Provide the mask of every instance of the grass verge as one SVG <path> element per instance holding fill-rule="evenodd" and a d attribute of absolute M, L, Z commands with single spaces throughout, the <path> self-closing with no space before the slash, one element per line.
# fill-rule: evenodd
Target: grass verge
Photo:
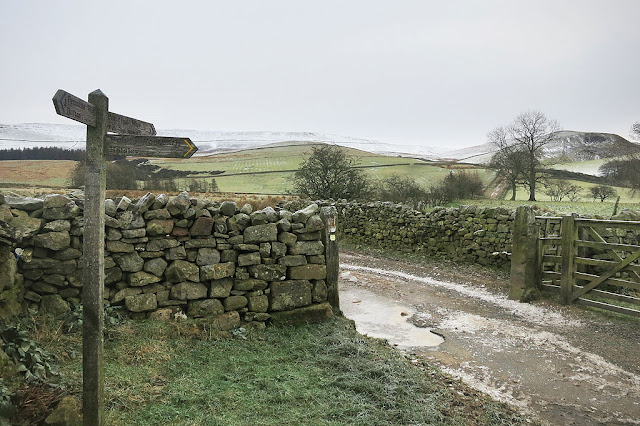
<path fill-rule="evenodd" d="M 106 371 L 105 375 L 106 425 L 147 425 L 164 424 L 187 425 L 240 425 L 249 424 L 272 425 L 300 424 L 335 425 L 352 424 L 373 425 L 424 424 L 524 424 L 526 420 L 507 407 L 445 375 L 429 365 L 409 358 L 382 341 L 359 335 L 349 320 L 338 318 L 322 324 L 292 327 L 240 330 L 226 335 L 212 333 L 190 321 L 163 323 L 150 320 L 131 322 L 107 328 L 105 347 Z M 79 335 L 62 335 L 52 327 L 47 348 L 59 356 L 64 388 L 79 398 L 81 391 L 81 356 L 70 356 L 81 351 Z M 48 333 L 42 332 L 38 336 L 44 339 Z"/>

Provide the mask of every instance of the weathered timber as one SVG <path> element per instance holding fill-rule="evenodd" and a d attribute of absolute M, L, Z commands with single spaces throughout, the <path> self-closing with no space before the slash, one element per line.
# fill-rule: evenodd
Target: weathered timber
<path fill-rule="evenodd" d="M 156 135 L 156 130 L 153 124 L 118 114 L 109 112 L 107 132 L 135 135 L 139 135 L 152 136 Z"/>
<path fill-rule="evenodd" d="M 93 105 L 69 93 L 62 90 L 58 90 L 52 99 L 57 114 L 63 116 L 90 126 L 96 126 L 96 110 Z"/>
<path fill-rule="evenodd" d="M 107 135 L 105 139 L 106 144 L 104 152 L 108 155 L 118 155 L 148 157 L 163 158 L 190 158 L 198 149 L 189 138 L 148 136 L 130 135 Z"/>
<path fill-rule="evenodd" d="M 337 231 L 337 211 L 335 206 L 321 207 L 320 215 L 323 221 L 324 225 L 322 232 L 322 236 L 325 247 L 326 270 L 327 300 L 330 303 L 336 314 L 340 313 L 339 292 L 338 284 L 339 266 L 338 252 Z"/>
<path fill-rule="evenodd" d="M 613 278 L 609 277 L 601 284 L 606 284 L 623 287 L 635 290 L 640 291 L 640 284 L 630 281 L 619 278 Z M 575 275 L 577 280 L 592 281 L 600 276 L 597 275 L 577 272 Z"/>
<path fill-rule="evenodd" d="M 87 150 L 85 189 L 84 222 L 84 258 L 82 302 L 83 306 L 83 425 L 103 425 L 104 402 L 103 324 L 104 258 L 104 207 L 106 176 L 106 167 L 103 148 L 105 134 L 107 130 L 108 110 L 108 98 L 99 89 L 89 94 L 89 101 L 94 107 L 95 124 L 87 126 Z"/>
<path fill-rule="evenodd" d="M 640 311 L 634 309 L 613 305 L 607 303 L 586 299 L 576 299 L 576 303 L 588 306 L 607 310 L 637 317 L 640 317 Z"/>
<path fill-rule="evenodd" d="M 562 242 L 562 250 L 561 254 L 562 258 L 562 269 L 561 290 L 561 294 L 565 303 L 570 303 L 572 290 L 575 284 L 575 263 L 576 247 L 575 242 L 577 238 L 577 228 L 574 223 L 575 217 L 570 215 L 562 218 L 561 226 Z"/>
<path fill-rule="evenodd" d="M 57 114 L 63 116 L 90 126 L 96 126 L 96 109 L 92 104 L 81 99 L 63 90 L 58 90 L 52 99 Z M 157 133 L 153 124 L 108 111 L 108 117 L 106 127 L 107 132 L 137 135 L 147 135 L 152 136 Z"/>
<path fill-rule="evenodd" d="M 606 240 L 593 228 L 587 228 L 589 234 L 594 240 L 596 242 L 607 244 Z M 606 247 L 607 253 L 611 255 L 614 260 L 619 262 L 622 261 L 622 257 L 618 253 L 613 250 L 613 247 Z M 640 282 L 640 274 L 634 270 L 631 274 L 633 279 L 638 282 Z"/>

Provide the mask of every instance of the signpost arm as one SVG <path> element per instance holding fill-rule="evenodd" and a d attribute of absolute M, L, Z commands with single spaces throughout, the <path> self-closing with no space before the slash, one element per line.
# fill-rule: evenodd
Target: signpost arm
<path fill-rule="evenodd" d="M 95 108 L 96 115 L 95 126 L 87 126 L 86 153 L 87 157 L 86 164 L 83 247 L 84 256 L 82 301 L 83 302 L 83 425 L 103 426 L 103 377 L 104 373 L 103 358 L 103 324 L 104 260 L 104 205 L 106 181 L 106 166 L 104 158 L 104 140 L 108 123 L 108 98 L 99 89 L 89 94 L 88 100 Z"/>

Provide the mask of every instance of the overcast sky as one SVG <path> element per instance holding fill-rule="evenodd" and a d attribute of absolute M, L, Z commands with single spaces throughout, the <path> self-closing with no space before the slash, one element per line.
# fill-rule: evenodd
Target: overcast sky
<path fill-rule="evenodd" d="M 59 87 L 86 100 L 87 93 L 99 87 L 110 99 L 110 110 L 152 122 L 160 129 L 312 131 L 375 139 L 389 143 L 462 148 L 486 142 L 486 132 L 528 109 L 538 109 L 568 130 L 612 132 L 628 138 L 631 124 L 640 119 L 640 0 L 591 0 L 345 1 L 175 1 L 34 1 L 4 0 L 0 8 L 0 123 L 72 123 L 56 115 L 50 98 Z"/>

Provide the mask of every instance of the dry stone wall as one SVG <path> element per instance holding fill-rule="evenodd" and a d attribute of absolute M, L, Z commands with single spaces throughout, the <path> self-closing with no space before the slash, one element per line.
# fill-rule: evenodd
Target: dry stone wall
<path fill-rule="evenodd" d="M 184 192 L 173 198 L 149 193 L 134 202 L 125 197 L 105 200 L 105 303 L 113 305 L 123 305 L 135 316 L 145 316 L 157 310 L 180 309 L 192 317 L 229 314 L 247 321 L 264 322 L 275 312 L 288 311 L 317 304 L 324 305 L 327 297 L 325 255 L 321 234 L 324 225 L 319 215 L 319 207 L 315 204 L 295 212 L 268 207 L 255 212 L 249 203 L 240 208 L 233 202 L 213 202 L 191 198 L 188 193 Z M 24 285 L 24 299 L 34 307 L 56 314 L 69 310 L 69 303 L 80 303 L 82 288 L 83 198 L 61 195 L 49 195 L 43 199 L 6 197 L 0 208 L 11 216 L 11 223 L 19 235 L 17 246 L 22 250 L 17 266 Z"/>
<path fill-rule="evenodd" d="M 339 215 L 338 226 L 345 237 L 353 242 L 401 251 L 409 251 L 423 253 L 428 256 L 445 257 L 451 260 L 470 262 L 501 267 L 509 264 L 512 245 L 512 232 L 515 212 L 509 209 L 472 206 L 463 206 L 459 208 L 446 208 L 436 207 L 433 211 L 426 213 L 412 209 L 404 205 L 382 202 L 359 203 L 342 201 L 335 203 Z"/>

